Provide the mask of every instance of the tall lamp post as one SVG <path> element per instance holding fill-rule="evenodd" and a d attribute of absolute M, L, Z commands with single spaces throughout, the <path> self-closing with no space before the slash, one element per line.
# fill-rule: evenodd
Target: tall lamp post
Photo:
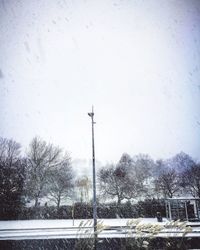
<path fill-rule="evenodd" d="M 87 114 L 91 117 L 92 123 L 92 155 L 93 171 L 93 212 L 94 228 L 94 249 L 96 250 L 97 242 L 97 212 L 96 195 L 96 181 L 95 164 L 95 153 L 94 136 L 94 124 L 95 124 L 94 120 L 94 116 L 93 105 L 92 107 L 92 112 L 91 112 Z"/>

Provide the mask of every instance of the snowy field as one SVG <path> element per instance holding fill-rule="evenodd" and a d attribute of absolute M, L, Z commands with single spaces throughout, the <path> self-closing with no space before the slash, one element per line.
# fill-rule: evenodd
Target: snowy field
<path fill-rule="evenodd" d="M 16 220 L 4 221 L 0 221 L 0 230 L 5 229 L 32 229 L 41 228 L 39 229 L 46 228 L 59 228 L 74 227 L 78 227 L 82 221 L 86 222 L 87 221 L 94 221 L 91 219 L 78 219 L 73 221 L 72 219 L 56 219 L 54 220 Z M 112 226 L 126 226 L 126 223 L 133 219 L 129 218 L 131 219 L 100 219 L 97 221 L 101 222 L 105 225 Z M 156 218 L 144 218 L 143 220 L 142 218 L 140 223 L 149 223 L 164 224 L 169 221 L 168 220 L 164 218 L 162 223 L 158 223 Z"/>
<path fill-rule="evenodd" d="M 88 220 L 31 220 L 9 221 L 0 221 L 0 240 L 11 240 L 34 239 L 44 239 L 81 238 L 86 238 L 90 237 L 93 233 L 93 220 Z M 132 229 L 126 224 L 133 219 L 102 219 L 98 221 L 102 227 L 101 231 L 98 235 L 99 238 L 123 238 L 128 236 L 135 237 L 136 235 L 135 226 L 136 225 L 132 224 Z M 139 221 L 138 225 L 144 225 L 156 228 L 156 227 L 165 226 L 169 224 L 168 220 L 164 218 L 162 222 L 157 222 L 157 218 L 144 218 Z M 183 233 L 177 228 L 168 228 L 170 227 L 162 229 L 158 234 L 154 236 L 165 237 L 182 237 Z M 186 234 L 186 237 L 200 237 L 200 223 L 189 223 L 192 227 L 192 231 Z M 145 235 L 148 237 L 147 229 Z"/>

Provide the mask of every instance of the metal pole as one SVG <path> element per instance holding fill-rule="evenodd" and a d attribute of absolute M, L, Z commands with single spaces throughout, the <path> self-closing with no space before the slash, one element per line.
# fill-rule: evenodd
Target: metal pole
<path fill-rule="evenodd" d="M 187 205 L 187 201 L 185 201 L 185 207 L 186 219 L 188 222 L 188 216 Z"/>
<path fill-rule="evenodd" d="M 97 212 L 96 195 L 96 181 L 95 164 L 95 153 L 94 136 L 94 123 L 95 125 L 94 119 L 94 115 L 93 106 L 92 108 L 92 112 L 87 114 L 91 117 L 92 121 L 92 155 L 93 171 L 93 212 L 94 228 L 94 249 L 96 250 L 97 244 Z"/>
<path fill-rule="evenodd" d="M 195 216 L 198 220 L 199 218 L 199 213 L 197 204 L 197 200 L 195 198 L 194 202 L 195 204 L 194 208 L 196 208 L 193 210 L 197 210 L 195 212 Z"/>
<path fill-rule="evenodd" d="M 165 199 L 165 206 L 166 214 L 166 218 L 169 218 L 168 211 L 168 203 Z"/>
<path fill-rule="evenodd" d="M 171 222 L 172 219 L 172 215 L 171 206 L 170 199 L 168 205 L 169 203 L 169 216 Z"/>

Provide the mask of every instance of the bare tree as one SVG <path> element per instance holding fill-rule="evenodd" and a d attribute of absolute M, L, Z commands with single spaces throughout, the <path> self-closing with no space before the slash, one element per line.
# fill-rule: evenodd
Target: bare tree
<path fill-rule="evenodd" d="M 35 200 L 35 207 L 39 206 L 38 205 L 39 198 L 40 198 L 44 195 L 43 191 L 45 190 L 45 185 L 47 185 L 48 177 L 50 170 L 65 163 L 65 162 L 69 160 L 69 159 L 68 155 L 63 155 L 62 150 L 58 147 L 57 147 L 52 144 L 48 144 L 43 140 L 41 138 L 35 137 L 31 142 L 29 148 L 28 154 L 28 158 L 29 162 L 27 170 L 27 186 L 26 188 L 28 197 Z"/>
<path fill-rule="evenodd" d="M 120 178 L 116 171 L 116 169 L 114 165 L 110 165 L 112 166 L 107 166 L 106 168 L 102 168 L 98 173 L 98 178 L 99 186 L 101 194 L 104 198 L 115 198 L 117 199 L 117 203 L 120 204 L 123 199 L 125 199 L 125 195 L 126 195 L 124 188 L 123 182 L 121 181 L 123 177 Z"/>
<path fill-rule="evenodd" d="M 133 179 L 133 175 L 130 175 L 128 171 L 121 165 L 117 166 L 113 165 L 110 165 L 105 168 L 101 168 L 99 172 L 98 173 L 98 177 L 99 187 L 101 194 L 104 198 L 116 198 L 117 200 L 118 206 L 124 199 L 129 200 L 136 197 L 137 197 L 140 191 L 140 185 L 134 177 Z"/>
<path fill-rule="evenodd" d="M 92 186 L 91 183 L 90 178 L 89 180 L 88 176 L 83 176 L 79 178 L 76 181 L 76 186 L 78 190 L 78 191 L 80 194 L 80 199 L 81 203 L 85 201 L 86 202 L 90 201 L 89 200 L 89 192 Z"/>
<path fill-rule="evenodd" d="M 125 153 L 123 153 L 118 163 L 118 166 L 120 166 L 127 170 L 130 170 L 132 167 L 134 162 L 133 161 L 133 160 L 129 154 Z"/>
<path fill-rule="evenodd" d="M 194 165 L 195 163 L 191 156 L 190 156 L 187 154 L 183 152 L 181 152 L 177 154 L 171 158 L 170 158 L 166 160 L 165 159 L 165 164 L 168 168 L 175 169 L 180 175 L 183 172 L 187 169 Z"/>
<path fill-rule="evenodd" d="M 48 182 L 47 189 L 48 187 L 47 193 L 48 191 L 48 197 L 56 204 L 57 208 L 59 208 L 62 200 L 65 199 L 69 198 L 73 195 L 74 181 L 74 173 L 71 166 L 69 161 L 67 161 L 60 166 L 56 167 L 49 171 L 48 178 Z"/>
<path fill-rule="evenodd" d="M 155 190 L 157 193 L 161 193 L 165 198 L 167 197 L 171 198 L 180 191 L 180 181 L 177 172 L 173 169 L 166 169 L 162 171 L 155 181 Z"/>
<path fill-rule="evenodd" d="M 14 217 L 15 219 L 21 208 L 24 204 L 23 194 L 24 190 L 25 170 L 26 163 L 23 159 L 19 159 L 17 160 L 11 164 L 9 160 L 0 161 L 0 199 L 1 203 L 0 212 L 1 216 L 5 215 L 6 214 L 9 219 Z"/>
<path fill-rule="evenodd" d="M 24 204 L 23 194 L 24 196 L 24 188 L 25 172 L 26 160 L 20 158 L 20 148 L 21 148 L 20 144 L 11 139 L 8 139 L 0 137 L 0 188 L 1 212 L 2 216 L 6 216 L 6 218 L 15 218 Z"/>
<path fill-rule="evenodd" d="M 155 166 L 155 164 L 152 158 L 147 154 L 138 154 L 133 157 L 134 164 L 137 169 L 137 171 L 141 170 L 142 168 L 142 175 L 144 179 L 149 177 L 152 173 L 153 170 Z"/>
<path fill-rule="evenodd" d="M 0 160 L 2 161 L 6 161 L 10 166 L 19 159 L 20 153 L 21 145 L 15 141 L 11 139 L 8 139 L 0 137 Z"/>
<path fill-rule="evenodd" d="M 133 199 L 141 195 L 146 195 L 148 188 L 149 182 L 152 175 L 152 170 L 155 164 L 151 158 L 147 155 L 138 155 L 132 158 L 125 152 L 120 159 L 117 165 L 111 165 L 101 169 L 98 174 L 98 178 L 99 186 L 101 193 L 104 197 L 112 198 L 116 198 L 119 205 L 122 200 L 128 200 Z"/>
<path fill-rule="evenodd" d="M 153 160 L 149 155 L 145 154 L 139 154 L 133 157 L 133 168 L 134 174 L 139 183 L 141 183 L 143 191 L 143 194 L 147 195 L 148 193 L 149 195 L 152 185 L 153 178 L 153 174 L 155 171 L 155 164 Z"/>
<path fill-rule="evenodd" d="M 199 197 L 200 199 L 200 164 L 198 163 L 199 164 L 194 164 L 187 169 L 182 173 L 181 184 L 183 188 L 193 196 L 195 197 Z"/>

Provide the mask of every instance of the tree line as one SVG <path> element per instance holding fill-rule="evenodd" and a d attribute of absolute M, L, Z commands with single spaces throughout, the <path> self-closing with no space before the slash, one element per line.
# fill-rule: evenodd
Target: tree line
<path fill-rule="evenodd" d="M 133 200 L 141 197 L 146 198 L 152 197 L 157 198 L 172 198 L 176 196 L 191 196 L 200 198 L 200 164 L 194 160 L 188 155 L 182 152 L 167 160 L 160 159 L 154 162 L 148 155 L 140 154 L 133 157 L 125 153 L 122 156 L 118 163 L 114 165 L 111 165 L 101 168 L 98 174 L 99 185 L 101 194 L 104 198 L 116 199 L 118 204 L 126 200 Z"/>
<path fill-rule="evenodd" d="M 46 206 L 49 200 L 54 203 L 59 212 L 63 200 L 71 200 L 72 208 L 76 203 L 87 204 L 91 204 L 91 182 L 89 176 L 77 177 L 73 169 L 71 161 L 70 155 L 59 147 L 45 141 L 38 137 L 34 137 L 30 143 L 26 153 L 22 156 L 21 149 L 21 145 L 12 139 L 0 138 L 0 187 L 1 213 L 8 213 L 17 214 L 29 204 L 36 210 L 40 208 L 40 200 L 46 198 Z M 123 154 L 117 164 L 110 164 L 99 168 L 97 172 L 97 182 L 98 204 L 102 204 L 115 203 L 119 207 L 127 201 L 131 204 L 138 200 L 171 198 L 175 196 L 183 196 L 188 195 L 200 198 L 200 164 L 185 153 L 182 152 L 167 160 L 160 159 L 155 161 L 148 155 L 140 154 L 132 157 L 126 153 Z"/>

